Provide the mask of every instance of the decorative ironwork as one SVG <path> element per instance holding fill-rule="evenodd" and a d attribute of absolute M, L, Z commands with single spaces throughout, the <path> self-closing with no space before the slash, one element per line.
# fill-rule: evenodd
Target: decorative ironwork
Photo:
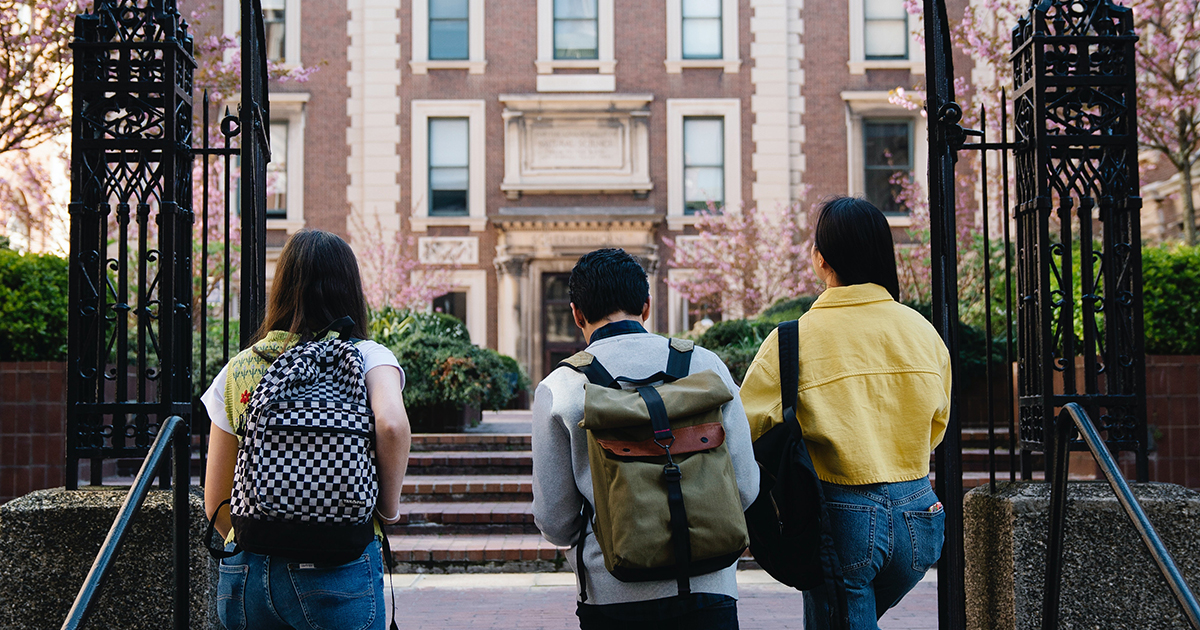
<path fill-rule="evenodd" d="M 1053 454 L 1055 411 L 1074 401 L 1098 419 L 1109 449 L 1136 451 L 1138 480 L 1147 479 L 1139 208 L 1136 121 L 1135 35 L 1130 10 L 1106 0 L 1049 0 L 1035 4 L 1013 30 L 1013 54 L 1017 175 L 1015 217 L 1017 222 L 1019 318 L 1019 425 L 1022 451 Z M 1048 469 L 1058 464 L 1049 456 Z"/>
<path fill-rule="evenodd" d="M 267 165 L 271 158 L 268 135 L 270 116 L 267 81 L 267 58 L 265 48 L 265 35 L 261 0 L 243 0 L 242 5 L 242 25 L 254 25 L 242 30 L 242 100 L 239 106 L 239 119 L 241 123 L 241 194 L 242 224 L 241 228 L 242 280 L 241 340 L 244 346 L 260 325 L 265 310 L 266 210 Z"/>
<path fill-rule="evenodd" d="M 167 416 L 191 417 L 192 185 L 192 40 L 173 0 L 99 0 L 91 13 L 75 17 L 72 167 L 67 462 L 66 483 L 71 489 L 78 485 L 78 459 L 92 458 L 92 483 L 100 483 L 103 458 L 143 458 Z M 163 466 L 163 481 L 169 480 L 169 467 Z"/>

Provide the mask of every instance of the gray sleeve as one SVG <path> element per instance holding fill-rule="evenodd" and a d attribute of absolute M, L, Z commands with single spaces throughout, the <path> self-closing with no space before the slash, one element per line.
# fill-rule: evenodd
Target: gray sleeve
<path fill-rule="evenodd" d="M 747 508 L 757 498 L 759 491 L 759 469 L 754 457 L 750 430 L 747 418 L 739 394 L 739 389 L 725 364 L 709 352 L 715 363 L 714 367 L 733 395 L 733 399 L 722 407 L 722 420 L 726 435 L 726 439 L 736 478 L 743 510 Z"/>
<path fill-rule="evenodd" d="M 572 463 L 572 447 L 570 437 L 561 417 L 554 413 L 553 391 L 544 383 L 537 386 L 532 412 L 533 513 L 536 525 L 548 542 L 561 546 L 568 546 L 575 543 L 582 521 L 582 496 L 576 487 Z"/>

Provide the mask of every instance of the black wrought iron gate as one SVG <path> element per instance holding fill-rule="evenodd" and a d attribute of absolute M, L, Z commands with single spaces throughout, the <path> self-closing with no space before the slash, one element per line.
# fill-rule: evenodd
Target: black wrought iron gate
<path fill-rule="evenodd" d="M 75 17 L 70 227 L 66 485 L 77 489 L 81 459 L 90 461 L 90 483 L 100 485 L 114 460 L 145 458 L 162 427 L 174 416 L 184 419 L 174 441 L 174 467 L 167 456 L 158 469 L 164 489 L 175 471 L 177 523 L 188 521 L 186 491 L 192 475 L 204 470 L 204 462 L 191 460 L 193 441 L 199 438 L 201 455 L 208 422 L 202 411 L 194 415 L 196 384 L 207 385 L 210 332 L 220 337 L 222 361 L 245 342 L 261 322 L 265 291 L 265 215 L 269 109 L 261 0 L 242 1 L 242 91 L 237 116 L 226 114 L 220 122 L 220 147 L 210 147 L 210 105 L 206 92 L 197 112 L 194 105 L 194 42 L 174 0 L 97 0 L 91 12 Z M 187 627 L 187 556 L 186 526 L 176 542 L 176 627 Z M 223 168 L 224 204 L 211 204 L 210 174 Z M 195 158 L 200 158 L 201 197 L 194 199 Z M 202 115 L 202 141 L 197 149 L 192 117 Z M 240 319 L 240 344 L 231 342 L 231 318 Z M 240 204 L 232 204 L 234 187 L 239 189 Z M 222 299 L 209 301 L 215 287 Z M 198 248 L 193 232 L 202 229 Z"/>
<path fill-rule="evenodd" d="M 1046 477 L 1069 462 L 1054 455 L 1057 411 L 1070 402 L 1080 403 L 1098 422 L 1110 452 L 1134 451 L 1138 481 L 1146 481 L 1147 468 L 1136 116 L 1135 42 L 1131 12 L 1106 0 L 1041 0 L 1013 27 L 1012 117 L 1007 89 L 1001 96 L 1001 128 L 989 142 L 988 131 L 962 128 L 963 110 L 955 101 L 950 29 L 944 1 L 924 0 L 929 130 L 929 181 L 934 322 L 950 350 L 956 373 L 959 354 L 955 168 L 963 151 L 979 151 L 987 341 L 990 484 L 996 484 L 997 425 L 991 375 L 994 342 L 1003 345 L 1004 369 L 1017 360 L 1017 415 L 1013 412 L 1009 382 L 1006 420 L 1010 462 L 1020 453 L 1021 480 L 1034 479 L 1035 453 L 1044 455 Z M 965 629 L 961 423 L 953 400 L 949 430 L 935 457 L 936 488 L 948 511 L 946 541 L 939 567 L 939 628 Z M 994 253 L 988 207 L 998 197 L 1001 203 L 1002 248 Z M 1003 308 L 994 308 L 991 280 L 996 265 L 1003 269 Z M 989 190 L 988 153 L 998 154 L 1000 190 Z M 1009 163 L 1014 163 L 1015 198 L 1010 199 Z M 1082 441 L 1072 440 L 1070 450 L 1087 450 Z"/>

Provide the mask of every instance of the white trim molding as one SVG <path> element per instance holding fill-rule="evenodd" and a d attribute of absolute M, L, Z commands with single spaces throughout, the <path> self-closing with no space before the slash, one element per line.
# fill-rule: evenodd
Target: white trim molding
<path fill-rule="evenodd" d="M 537 57 L 535 65 L 538 74 L 552 74 L 558 69 L 596 69 L 600 75 L 610 75 L 614 73 L 616 62 L 614 56 L 614 0 L 597 0 L 598 18 L 598 42 L 597 59 L 554 59 L 554 0 L 537 0 Z M 583 91 L 611 91 L 616 88 L 614 83 L 614 88 L 608 90 L 592 89 Z M 543 83 L 539 80 L 539 92 Z"/>
<path fill-rule="evenodd" d="M 847 91 L 840 94 L 846 104 L 847 138 L 847 180 L 848 192 L 853 195 L 864 194 L 864 151 L 863 118 L 871 118 L 912 121 L 913 127 L 913 176 L 923 190 L 928 190 L 928 144 L 922 140 L 927 137 L 927 121 L 919 112 L 888 102 L 889 93 L 884 91 Z M 888 216 L 888 223 L 894 227 L 909 227 L 912 223 L 911 216 Z"/>
<path fill-rule="evenodd" d="M 427 74 L 429 70 L 466 69 L 469 74 L 483 74 L 486 67 L 484 39 L 485 0 L 468 0 L 468 58 L 464 60 L 432 60 L 428 59 L 429 35 L 429 0 L 413 0 L 411 18 L 412 35 L 411 39 L 412 47 L 409 65 L 413 74 L 418 75 Z"/>
<path fill-rule="evenodd" d="M 465 292 L 467 305 L 466 320 L 465 324 L 472 343 L 483 347 L 487 347 L 488 317 L 488 294 L 487 290 L 488 278 L 488 272 L 484 270 L 471 270 L 455 269 L 448 272 L 448 293 L 459 292 Z M 424 270 L 416 269 L 410 273 L 415 282 L 425 274 Z"/>
<path fill-rule="evenodd" d="M 412 114 L 411 139 L 411 221 L 413 232 L 424 232 L 431 226 L 467 226 L 472 231 L 483 231 L 486 226 L 486 201 L 485 100 L 412 100 L 411 105 Z M 429 216 L 428 191 L 428 119 L 441 117 L 468 118 L 468 176 L 467 215 L 451 217 Z"/>
<path fill-rule="evenodd" d="M 682 0 L 666 0 L 666 57 L 664 62 L 668 73 L 680 73 L 687 68 L 717 68 L 729 73 L 736 73 L 740 70 L 741 61 L 739 57 L 739 0 L 721 0 L 722 54 L 721 58 L 707 59 L 684 59 L 682 49 Z"/>
<path fill-rule="evenodd" d="M 683 169 L 683 121 L 685 117 L 700 116 L 722 117 L 724 121 L 724 207 L 725 211 L 740 212 L 742 200 L 741 129 L 741 100 L 736 98 L 722 99 L 667 99 L 667 134 L 668 176 L 667 214 L 668 230 L 678 230 L 695 222 L 695 215 L 685 215 Z"/>
<path fill-rule="evenodd" d="M 289 235 L 305 226 L 304 211 L 305 147 L 306 104 L 310 99 L 310 94 L 306 92 L 271 92 L 270 97 L 272 121 L 286 121 L 288 125 L 287 144 L 287 154 L 284 159 L 287 169 L 287 218 L 267 218 L 266 223 L 267 229 L 285 229 Z"/>
<path fill-rule="evenodd" d="M 848 65 L 850 74 L 859 75 L 865 74 L 866 70 L 879 70 L 896 69 L 908 70 L 914 74 L 925 74 L 924 46 L 918 38 L 918 31 L 913 27 L 915 20 L 909 15 L 908 59 L 867 59 L 865 52 L 865 0 L 849 0 L 849 30 L 850 52 Z"/>

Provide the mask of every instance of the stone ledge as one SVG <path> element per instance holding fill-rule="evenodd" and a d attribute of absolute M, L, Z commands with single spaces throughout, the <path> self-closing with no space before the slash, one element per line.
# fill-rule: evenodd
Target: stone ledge
<path fill-rule="evenodd" d="M 1184 615 L 1107 482 L 1070 482 L 1060 608 L 1060 628 L 1115 629 L 1188 629 Z M 995 495 L 984 485 L 967 494 L 964 504 L 966 563 L 967 627 L 972 630 L 1040 630 L 1050 498 L 1049 484 L 1034 482 L 1018 483 L 997 483 Z M 1131 484 L 1134 493 L 1193 591 L 1200 582 L 1200 493 L 1172 484 Z"/>
<path fill-rule="evenodd" d="M 35 491 L 0 506 L 0 627 L 10 630 L 56 629 L 61 626 L 129 489 L 124 487 L 103 487 L 68 491 L 62 488 Z M 158 629 L 171 626 L 173 596 L 171 491 L 151 491 L 133 521 L 106 582 L 96 600 L 87 628 Z M 216 614 L 216 568 L 201 542 L 206 527 L 201 490 L 193 487 L 190 499 L 191 581 L 191 628 L 220 629 Z"/>

